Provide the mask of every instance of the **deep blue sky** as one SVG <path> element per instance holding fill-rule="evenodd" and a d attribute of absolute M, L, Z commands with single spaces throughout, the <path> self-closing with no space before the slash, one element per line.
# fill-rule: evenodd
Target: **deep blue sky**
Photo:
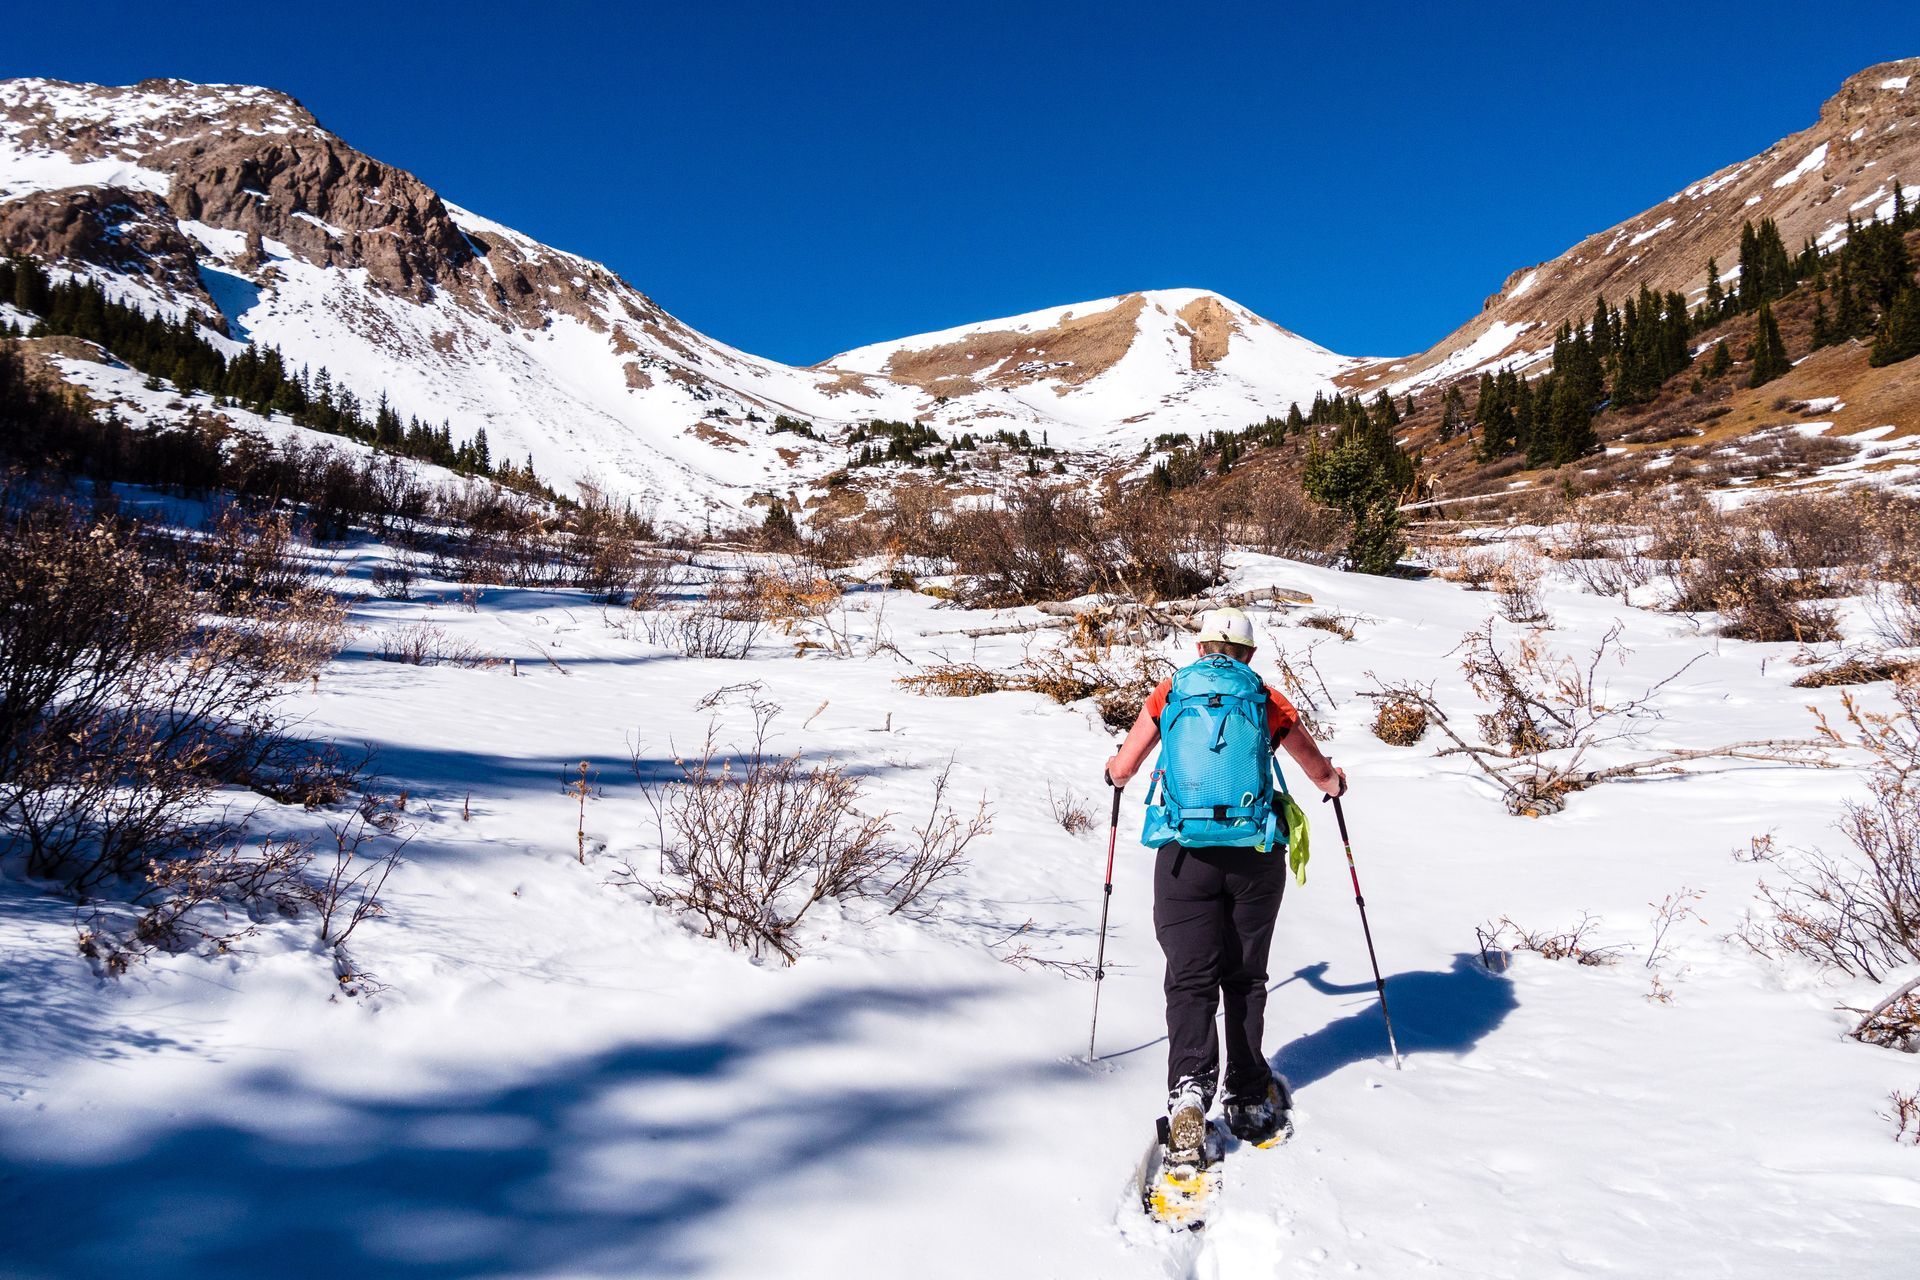
<path fill-rule="evenodd" d="M 0 72 L 120 84 L 151 76 L 268 84 L 294 94 L 351 144 L 419 174 L 449 198 L 556 245 L 604 260 L 693 326 L 757 353 L 804 363 L 865 342 L 1145 287 L 1206 286 L 1343 353 L 1384 355 L 1423 348 L 1469 317 L 1511 269 L 1537 261 L 1809 123 L 1843 77 L 1872 63 L 1920 53 L 1920 4 L 1865 2 L 1371 4 L 1111 3 L 657 4 L 86 4 L 18 0 L 0 26 Z"/>

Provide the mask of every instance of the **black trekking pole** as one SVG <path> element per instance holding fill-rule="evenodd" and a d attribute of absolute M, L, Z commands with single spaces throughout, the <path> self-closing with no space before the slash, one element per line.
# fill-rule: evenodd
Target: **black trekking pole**
<path fill-rule="evenodd" d="M 1113 886 L 1113 872 L 1122 794 L 1122 788 L 1115 785 L 1112 789 L 1112 806 L 1109 847 L 1104 884 L 1104 893 L 1097 951 L 1093 1011 L 1089 1042 L 1089 1061 L 1094 1061 L 1100 986 L 1104 973 L 1104 943 Z"/>
<path fill-rule="evenodd" d="M 1378 964 L 1356 866 L 1340 800 L 1337 796 L 1327 796 L 1333 804 L 1359 911 L 1390 1046 L 1397 1070 L 1402 1069 L 1401 1060 L 1394 1034 L 1386 999 L 1384 981 Z"/>

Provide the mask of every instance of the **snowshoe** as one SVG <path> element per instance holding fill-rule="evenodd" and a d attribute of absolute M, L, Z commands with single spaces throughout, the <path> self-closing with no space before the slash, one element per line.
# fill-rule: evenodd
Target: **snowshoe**
<path fill-rule="evenodd" d="M 1229 1101 L 1224 1108 L 1228 1129 L 1238 1140 L 1263 1148 L 1279 1145 L 1292 1135 L 1293 1129 L 1291 1120 L 1292 1102 L 1290 1090 L 1283 1077 L 1274 1076 L 1270 1082 L 1265 1096 L 1251 1101 Z"/>
<path fill-rule="evenodd" d="M 1144 1209 L 1153 1220 L 1175 1231 L 1198 1231 L 1203 1228 L 1213 1200 L 1222 1185 L 1224 1153 L 1219 1134 L 1196 1108 L 1189 1113 L 1177 1107 L 1174 1116 L 1160 1118 L 1156 1137 L 1142 1165 L 1140 1192 Z M 1183 1125 L 1181 1142 L 1192 1144 L 1174 1148 L 1175 1121 L 1189 1116 L 1198 1123 L 1198 1137 Z"/>

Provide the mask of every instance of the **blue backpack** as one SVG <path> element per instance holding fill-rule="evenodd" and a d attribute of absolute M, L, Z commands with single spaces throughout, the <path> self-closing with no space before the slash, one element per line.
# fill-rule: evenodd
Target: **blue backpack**
<path fill-rule="evenodd" d="M 1304 881 L 1305 819 L 1286 793 L 1283 777 L 1277 794 L 1274 781 L 1279 775 L 1269 738 L 1266 686 L 1250 667 L 1225 655 L 1208 655 L 1176 672 L 1160 719 L 1161 753 L 1148 794 L 1142 843 L 1156 848 L 1171 841 L 1186 847 L 1223 846 L 1268 850 L 1297 843 L 1292 868 Z"/>

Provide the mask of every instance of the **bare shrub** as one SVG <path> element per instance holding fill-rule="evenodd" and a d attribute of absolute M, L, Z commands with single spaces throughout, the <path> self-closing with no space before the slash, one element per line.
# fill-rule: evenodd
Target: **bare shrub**
<path fill-rule="evenodd" d="M 1920 500 L 1876 490 L 1863 494 L 1864 524 L 1869 531 L 1873 551 L 1872 584 L 1868 594 L 1868 612 L 1882 640 L 1890 645 L 1920 648 Z"/>
<path fill-rule="evenodd" d="M 651 642 L 676 649 L 687 657 L 738 660 L 748 657 L 766 625 L 765 603 L 753 574 L 736 581 L 715 581 L 708 586 L 703 599 L 648 616 L 646 626 Z"/>
<path fill-rule="evenodd" d="M 1317 664 L 1316 655 L 1319 645 L 1327 643 L 1323 638 L 1296 650 L 1278 642 L 1271 646 L 1271 656 L 1283 693 L 1299 715 L 1303 727 L 1318 741 L 1330 740 L 1336 734 L 1332 716 L 1337 709 L 1337 702 Z"/>
<path fill-rule="evenodd" d="M 141 871 L 149 859 L 203 842 L 195 827 L 208 820 L 208 800 L 220 783 L 243 775 L 278 739 L 282 725 L 274 704 L 285 686 L 313 675 L 336 653 L 348 634 L 343 606 L 316 588 L 286 586 L 254 559 L 247 573 L 229 572 L 223 560 L 181 568 L 182 543 L 146 539 L 137 525 L 85 516 L 64 505 L 42 504 L 0 514 L 0 656 L 0 822 L 14 847 L 25 849 L 29 874 L 63 878 L 77 890 Z M 232 544 L 250 557 L 254 545 L 236 534 Z M 229 613 L 211 613 L 224 600 Z"/>
<path fill-rule="evenodd" d="M 1498 592 L 1501 615 L 1511 623 L 1529 625 L 1545 623 L 1548 615 L 1540 594 L 1543 568 L 1538 558 L 1530 552 L 1517 552 L 1504 558 L 1495 572 L 1492 586 Z"/>
<path fill-rule="evenodd" d="M 1454 582 L 1472 591 L 1493 590 L 1504 555 L 1501 551 L 1473 545 L 1465 547 L 1437 545 L 1428 551 L 1435 564 L 1436 575 L 1447 581 Z"/>
<path fill-rule="evenodd" d="M 1853 850 L 1837 856 L 1818 849 L 1790 852 L 1755 844 L 1756 851 L 1780 876 L 1759 886 L 1768 917 L 1749 921 L 1740 936 L 1761 953 L 1788 952 L 1877 981 L 1888 968 L 1920 960 L 1920 679 L 1908 677 L 1895 684 L 1897 712 L 1866 712 L 1850 694 L 1843 695 L 1844 725 L 1836 726 L 1816 711 L 1820 736 L 1829 746 L 1868 753 L 1868 800 L 1846 802 L 1839 826 Z"/>
<path fill-rule="evenodd" d="M 958 599 L 969 607 L 997 607 L 1073 598 L 1095 589 L 1116 591 L 1138 600 L 1173 599 L 1197 593 L 1223 578 L 1228 529 L 1226 517 L 1216 506 L 1188 507 L 1110 485 L 1099 508 L 1075 488 L 1034 485 L 1013 492 L 997 505 L 974 507 L 952 513 L 944 522 L 940 543 L 960 580 Z"/>
<path fill-rule="evenodd" d="M 119 976 L 154 950 L 169 953 L 225 954 L 256 933 L 262 916 L 296 917 L 311 897 L 311 886 L 302 878 L 313 856 L 310 841 L 268 839 L 251 852 L 236 841 L 178 857 L 153 860 L 149 866 L 145 906 L 100 907 L 79 927 L 78 950 L 105 976 Z"/>
<path fill-rule="evenodd" d="M 1377 738 L 1388 745 L 1409 746 L 1417 744 L 1425 735 L 1429 726 L 1430 716 L 1420 690 L 1407 691 L 1391 686 L 1370 696 L 1378 704 L 1372 731 Z"/>
<path fill-rule="evenodd" d="M 1833 531 L 1832 525 L 1859 528 L 1859 517 L 1833 499 L 1777 498 L 1724 514 L 1705 504 L 1672 513 L 1668 530 L 1675 590 L 1671 608 L 1720 613 L 1723 635 L 1752 641 L 1809 643 L 1838 639 L 1835 611 L 1808 602 L 1850 590 L 1857 581 L 1857 566 L 1864 557 L 1863 544 L 1850 533 Z"/>
<path fill-rule="evenodd" d="M 1878 635 L 1885 643 L 1900 647 L 1920 647 L 1920 571 L 1902 566 L 1900 577 L 1875 583 L 1866 597 L 1868 613 Z"/>
<path fill-rule="evenodd" d="M 878 524 L 887 543 L 896 554 L 922 561 L 933 562 L 947 559 L 956 530 L 948 525 L 950 497 L 938 487 L 918 480 L 904 480 L 890 489 L 877 515 Z"/>
<path fill-rule="evenodd" d="M 951 758 L 934 781 L 927 817 L 920 825 L 909 829 L 910 841 L 892 852 L 874 886 L 861 885 L 854 896 L 869 896 L 877 886 L 878 896 L 889 904 L 889 914 L 904 913 L 921 919 L 930 915 L 936 905 L 935 888 L 965 871 L 967 851 L 974 840 L 991 832 L 991 813 L 984 793 L 972 813 L 964 817 L 946 801 L 954 762 Z"/>
<path fill-rule="evenodd" d="M 1169 661 L 1135 649 L 1112 650 L 1091 643 L 1066 647 L 1056 647 L 1029 654 L 1012 670 L 998 670 L 971 663 L 928 664 L 895 681 L 901 687 L 926 696 L 967 697 L 1002 691 L 1038 692 L 1063 705 L 1093 697 L 1104 722 L 1115 730 L 1130 727 L 1154 686 L 1174 669 Z"/>
<path fill-rule="evenodd" d="M 1345 641 L 1353 641 L 1356 637 L 1356 626 L 1362 620 L 1356 615 L 1322 611 L 1307 615 L 1301 619 L 1299 626 L 1325 631 Z"/>
<path fill-rule="evenodd" d="M 412 586 L 416 576 L 413 565 L 404 559 L 396 559 L 395 563 L 374 566 L 370 572 L 370 581 L 377 594 L 390 600 L 405 601 L 412 599 Z"/>
<path fill-rule="evenodd" d="M 1879 1114 L 1895 1126 L 1895 1141 L 1920 1147 L 1920 1089 L 1902 1092 L 1896 1089 L 1889 1093 L 1890 1109 Z"/>
<path fill-rule="evenodd" d="M 1775 576 L 1763 571 L 1729 575 L 1718 582 L 1711 597 L 1723 620 L 1720 633 L 1732 638 L 1760 642 L 1789 642 L 1807 643 L 1833 641 L 1841 638 L 1835 610 L 1794 599 Z"/>
<path fill-rule="evenodd" d="M 612 497 L 590 483 L 581 483 L 578 506 L 568 514 L 566 536 L 550 543 L 554 559 L 570 565 L 572 583 L 600 603 L 618 605 L 628 598 L 637 579 L 647 573 L 646 560 L 638 545 L 641 540 L 653 538 L 655 532 L 650 514 L 635 512 L 630 503 L 616 507 Z"/>
<path fill-rule="evenodd" d="M 1581 918 L 1572 928 L 1558 932 L 1526 930 L 1506 916 L 1475 929 L 1483 954 L 1493 948 L 1530 951 L 1550 960 L 1571 959 L 1584 966 L 1604 966 L 1614 964 L 1625 947 L 1618 944 L 1595 946 L 1590 939 L 1602 921 L 1584 912 Z"/>
<path fill-rule="evenodd" d="M 1653 703 L 1659 692 L 1691 666 L 1691 662 L 1631 696 L 1615 697 L 1601 669 L 1622 663 L 1627 655 L 1618 623 L 1580 660 L 1548 649 L 1537 632 L 1503 642 L 1492 619 L 1464 637 L 1458 650 L 1468 685 L 1488 709 L 1477 715 L 1471 736 L 1456 726 L 1428 689 L 1405 683 L 1366 692 L 1373 699 L 1400 698 L 1420 705 L 1450 744 L 1438 754 L 1464 756 L 1500 787 L 1511 813 L 1536 817 L 1564 809 L 1567 796 L 1606 781 L 1676 770 L 1681 763 L 1712 758 L 1738 758 L 1811 765 L 1825 764 L 1818 741 L 1748 740 L 1706 749 L 1674 749 L 1629 762 L 1594 766 L 1589 757 L 1603 748 L 1637 744 L 1659 717 Z"/>
<path fill-rule="evenodd" d="M 951 765 L 936 779 L 930 815 L 905 844 L 895 841 L 891 815 L 862 813 L 864 787 L 859 776 L 838 763 L 809 764 L 802 753 L 782 754 L 771 747 L 771 726 L 780 708 L 755 701 L 752 744 L 730 754 L 720 744 L 713 725 L 698 752 L 675 760 L 681 776 L 665 785 L 645 785 L 661 835 L 662 875 L 646 879 L 629 866 L 616 872 L 615 881 L 639 886 L 657 903 L 701 920 L 705 934 L 760 956 L 770 949 L 789 962 L 799 954 L 798 925 L 814 905 L 828 898 L 884 902 L 890 912 L 926 913 L 937 907 L 936 888 L 963 870 L 967 846 L 991 826 L 984 798 L 972 818 L 963 818 L 946 804 Z M 635 775 L 645 776 L 636 752 Z"/>
<path fill-rule="evenodd" d="M 420 666 L 442 664 L 466 667 L 489 665 L 489 660 L 470 644 L 452 636 L 436 624 L 421 622 L 403 627 L 382 636 L 379 657 L 385 661 Z"/>
<path fill-rule="evenodd" d="M 1084 798 L 1075 795 L 1071 790 L 1064 789 L 1056 795 L 1052 784 L 1049 780 L 1047 791 L 1050 810 L 1057 824 L 1070 834 L 1079 836 L 1095 829 L 1095 822 Z"/>
<path fill-rule="evenodd" d="M 947 697 L 973 697 L 995 692 L 1025 688 L 1021 676 L 971 663 L 928 664 L 924 669 L 896 680 L 900 686 L 918 694 Z"/>
<path fill-rule="evenodd" d="M 152 953 L 225 954 L 256 934 L 265 921 L 298 919 L 311 909 L 316 915 L 315 942 L 334 953 L 336 975 L 345 985 L 354 977 L 343 947 L 360 923 L 384 912 L 380 895 L 407 842 L 403 837 L 384 849 L 375 843 L 393 836 L 358 812 L 329 825 L 330 855 L 316 855 L 316 840 L 268 837 L 251 849 L 234 840 L 182 856 L 154 859 L 147 870 L 145 887 L 135 904 L 97 907 L 78 929 L 78 949 L 105 976 L 118 976 Z"/>
<path fill-rule="evenodd" d="M 960 581 L 960 600 L 970 607 L 996 607 L 1052 599 L 1065 599 L 1085 593 L 1092 580 L 1083 552 L 1095 542 L 1096 515 L 1089 501 L 1073 490 L 1036 484 L 1016 491 L 999 505 L 968 508 L 954 513 L 948 521 L 948 552 Z"/>
<path fill-rule="evenodd" d="M 1706 896 L 1702 892 L 1683 887 L 1676 892 L 1668 894 L 1658 903 L 1649 903 L 1655 913 L 1652 920 L 1652 940 L 1644 964 L 1645 968 L 1652 969 L 1666 962 L 1671 956 L 1668 938 L 1673 927 L 1689 919 L 1699 919 L 1694 905 Z"/>
<path fill-rule="evenodd" d="M 1268 554 L 1328 567 L 1338 562 L 1349 539 L 1346 521 L 1333 509 L 1313 501 L 1294 483 L 1275 483 L 1271 478 L 1235 474 L 1220 496 L 1220 506 L 1234 516 L 1250 545 Z"/>
<path fill-rule="evenodd" d="M 1145 601 L 1172 600 L 1193 596 L 1224 580 L 1229 524 L 1219 502 L 1166 502 L 1140 489 L 1125 493 L 1110 485 L 1103 501 L 1096 530 L 1098 542 L 1091 555 L 1094 586 Z"/>
<path fill-rule="evenodd" d="M 749 582 L 747 589 L 757 599 L 762 619 L 790 633 L 797 622 L 821 617 L 840 601 L 843 593 L 840 584 L 805 563 L 798 563 L 761 573 Z"/>
<path fill-rule="evenodd" d="M 1664 566 L 1624 541 L 1620 550 L 1610 555 L 1568 559 L 1565 563 L 1566 572 L 1585 590 L 1598 596 L 1618 598 L 1624 603 L 1630 602 L 1634 591 L 1648 586 L 1663 576 Z"/>
<path fill-rule="evenodd" d="M 1889 658 L 1885 655 L 1866 652 L 1848 652 L 1822 664 L 1791 682 L 1795 688 L 1820 688 L 1858 685 L 1899 679 L 1903 676 L 1920 670 L 1920 663 Z"/>
<path fill-rule="evenodd" d="M 1861 1042 L 1911 1053 L 1920 1052 L 1920 975 L 1905 983 L 1866 1011 L 1849 1035 Z"/>
<path fill-rule="evenodd" d="M 1036 922 L 1029 919 L 1005 937 L 988 943 L 988 948 L 1000 961 L 1020 970 L 1041 969 L 1070 978 L 1093 980 L 1096 975 L 1095 959 L 1089 958 L 1068 958 L 1038 955 L 1033 949 L 1029 936 Z M 1111 963 L 1106 966 L 1109 970 L 1120 966 Z"/>
<path fill-rule="evenodd" d="M 404 825 L 392 820 L 392 809 L 375 810 L 372 817 L 364 806 L 362 812 L 328 825 L 330 843 L 325 864 L 309 896 L 318 917 L 318 942 L 335 951 L 337 975 L 344 983 L 351 975 L 339 970 L 344 958 L 341 950 L 362 922 L 385 913 L 379 896 L 391 874 L 401 863 L 402 855 L 411 838 Z"/>

